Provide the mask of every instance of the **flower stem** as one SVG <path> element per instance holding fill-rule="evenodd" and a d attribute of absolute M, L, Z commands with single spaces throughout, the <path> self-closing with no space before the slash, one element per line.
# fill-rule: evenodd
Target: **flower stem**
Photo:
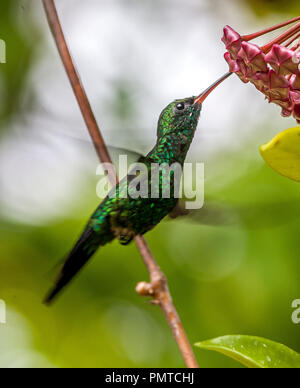
<path fill-rule="evenodd" d="M 298 23 L 289 29 L 284 33 L 278 37 L 276 38 L 266 45 L 262 47 L 262 51 L 265 53 L 269 52 L 274 44 L 281 44 L 283 43 L 290 38 L 291 38 L 295 35 L 297 35 L 300 31 L 300 23 Z M 295 37 L 292 39 L 295 40 Z"/>
<path fill-rule="evenodd" d="M 250 41 L 264 35 L 277 30 L 291 24 L 296 22 L 300 20 L 300 16 L 299 16 L 287 21 L 271 27 L 263 30 L 256 33 L 251 34 L 243 36 L 243 40 L 248 41 Z"/>
<path fill-rule="evenodd" d="M 286 41 L 285 47 L 288 47 L 296 41 L 294 40 L 298 40 L 296 39 L 300 38 L 300 32 L 298 33 L 287 42 Z M 294 48 L 299 46 L 299 41 L 298 44 L 294 47 L 291 49 L 296 49 Z"/>

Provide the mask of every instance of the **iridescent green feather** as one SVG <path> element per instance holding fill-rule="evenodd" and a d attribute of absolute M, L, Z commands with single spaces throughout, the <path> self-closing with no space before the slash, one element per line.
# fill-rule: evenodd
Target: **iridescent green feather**
<path fill-rule="evenodd" d="M 94 213 L 82 235 L 69 255 L 55 286 L 46 299 L 46 303 L 50 303 L 56 296 L 86 263 L 98 248 L 117 238 L 124 244 L 129 243 L 135 235 L 143 235 L 154 227 L 173 210 L 179 199 L 175 195 L 175 171 L 171 173 L 165 180 L 161 175 L 157 186 L 157 181 L 151 178 L 151 172 L 152 164 L 166 164 L 162 168 L 162 174 L 165 168 L 177 163 L 182 167 L 195 133 L 200 115 L 201 105 L 194 103 L 195 97 L 185 99 L 175 101 L 168 105 L 161 114 L 158 122 L 157 141 L 155 146 L 143 160 L 146 167 L 146 172 L 142 172 L 139 176 L 139 180 L 146 180 L 149 194 L 155 188 L 162 195 L 158 198 L 135 198 L 137 188 L 129 184 L 132 180 L 131 174 L 120 182 L 103 201 Z M 170 189 L 171 198 L 164 198 L 164 194 L 168 193 Z"/>

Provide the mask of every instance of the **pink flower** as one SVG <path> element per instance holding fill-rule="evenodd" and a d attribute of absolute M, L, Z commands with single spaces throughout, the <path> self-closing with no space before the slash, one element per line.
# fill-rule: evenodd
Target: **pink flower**
<path fill-rule="evenodd" d="M 285 117 L 294 116 L 298 123 L 300 123 L 300 40 L 296 41 L 300 36 L 300 16 L 287 22 L 275 26 L 251 35 L 242 36 L 229 26 L 224 27 L 224 35 L 222 40 L 225 44 L 227 50 L 225 58 L 229 65 L 230 71 L 236 73 L 244 83 L 250 82 L 261 92 L 265 95 L 269 102 L 273 102 L 282 108 L 282 115 Z M 286 26 L 298 22 L 293 26 L 263 47 L 250 43 L 251 40 Z"/>

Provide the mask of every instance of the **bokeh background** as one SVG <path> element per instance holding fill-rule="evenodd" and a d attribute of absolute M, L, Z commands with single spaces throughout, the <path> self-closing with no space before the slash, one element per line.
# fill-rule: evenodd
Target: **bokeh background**
<path fill-rule="evenodd" d="M 99 201 L 96 195 L 96 157 L 49 31 L 40 0 L 0 2 L 0 36 L 7 44 L 7 64 L 0 64 L 0 298 L 7 303 L 7 325 L 0 325 L 0 367 L 180 367 L 184 365 L 161 311 L 136 294 L 134 288 L 139 281 L 148 279 L 136 246 L 122 247 L 115 243 L 101 250 L 52 308 L 46 308 L 41 301 L 57 272 L 57 264 L 70 248 Z M 295 125 L 294 120 L 281 118 L 279 107 L 267 104 L 251 85 L 244 85 L 233 76 L 205 102 L 198 132 L 189 155 L 189 161 L 205 162 L 205 190 L 207 203 L 212 203 L 216 219 L 208 215 L 205 225 L 189 219 L 164 222 L 146 237 L 154 254 L 168 278 L 173 297 L 192 343 L 228 334 L 244 334 L 262 336 L 283 343 L 300 352 L 300 327 L 291 322 L 292 300 L 300 298 L 299 219 L 299 185 L 278 175 L 265 165 L 257 149 L 279 132 Z M 56 0 L 68 42 L 107 142 L 111 145 L 145 153 L 154 145 L 157 119 L 162 108 L 173 99 L 198 94 L 228 69 L 223 58 L 222 28 L 227 23 L 242 33 L 250 33 L 299 14 L 299 1 L 265 0 L 113 0 Z M 201 367 L 240 367 L 223 356 L 195 349 Z M 224 215 L 234 221 L 223 226 Z"/>

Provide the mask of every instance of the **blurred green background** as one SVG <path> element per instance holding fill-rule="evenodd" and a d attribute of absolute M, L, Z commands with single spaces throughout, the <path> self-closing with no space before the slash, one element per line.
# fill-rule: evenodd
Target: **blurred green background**
<path fill-rule="evenodd" d="M 136 246 L 122 247 L 115 243 L 101 250 L 52 308 L 45 308 L 41 302 L 59 269 L 55 266 L 71 247 L 99 200 L 95 194 L 97 160 L 47 26 L 40 1 L 0 2 L 0 39 L 6 40 L 7 64 L 0 64 L 0 297 L 7 304 L 7 324 L 0 324 L 0 367 L 180 367 L 184 365 L 161 311 L 136 294 L 134 288 L 139 281 L 148 279 Z M 252 87 L 232 78 L 211 97 L 204 108 L 200 125 L 189 159 L 205 163 L 205 197 L 234 221 L 228 225 L 202 225 L 192 220 L 165 221 L 146 237 L 168 280 L 173 297 L 191 342 L 232 334 L 245 334 L 265 337 L 284 344 L 300 352 L 300 326 L 291 323 L 292 301 L 300 298 L 299 228 L 300 185 L 276 174 L 259 158 L 258 147 L 280 131 L 296 125 L 293 119 L 281 119 L 279 108 L 265 103 Z M 173 99 L 198 93 L 226 71 L 221 40 L 223 26 L 228 23 L 243 33 L 249 33 L 299 14 L 299 1 L 242 0 L 133 1 L 57 0 L 57 5 L 71 49 L 106 139 L 112 145 L 146 153 L 154 145 L 157 119 L 162 108 Z M 195 349 L 201 367 L 240 367 L 237 363 L 220 355 Z"/>

